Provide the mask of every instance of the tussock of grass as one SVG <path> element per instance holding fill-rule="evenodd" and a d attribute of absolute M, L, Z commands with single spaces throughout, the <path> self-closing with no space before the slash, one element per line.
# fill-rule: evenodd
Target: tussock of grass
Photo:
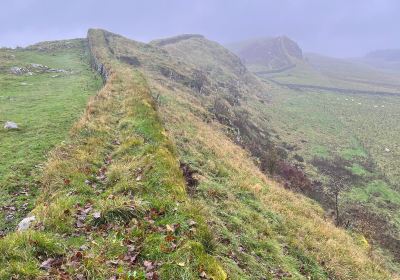
<path fill-rule="evenodd" d="M 4 238 L 0 240 L 0 253 L 1 251 L 0 260 L 1 265 L 0 272 L 0 279 L 11 279 L 14 277 L 18 276 L 24 279 L 32 279 L 40 275 L 39 266 L 40 265 L 39 260 L 43 260 L 49 257 L 54 257 L 59 256 L 65 253 L 65 249 L 61 244 L 61 239 L 49 233 L 34 231 L 28 230 L 30 231 L 12 233 Z"/>
<path fill-rule="evenodd" d="M 130 199 L 119 196 L 115 198 L 108 198 L 104 200 L 99 201 L 99 205 L 98 210 L 99 217 L 94 217 L 92 222 L 96 225 L 108 224 L 117 223 L 126 224 L 130 222 L 134 218 L 143 218 L 144 215 L 147 209 L 143 203 L 134 201 Z"/>

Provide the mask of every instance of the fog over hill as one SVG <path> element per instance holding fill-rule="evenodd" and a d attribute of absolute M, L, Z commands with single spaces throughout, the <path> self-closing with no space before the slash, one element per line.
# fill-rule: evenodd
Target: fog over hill
<path fill-rule="evenodd" d="M 228 47 L 240 57 L 245 64 L 252 65 L 257 65 L 265 68 L 265 71 L 281 71 L 295 66 L 297 62 L 303 60 L 303 54 L 302 50 L 297 43 L 285 36 L 279 36 L 281 37 L 269 38 L 262 38 L 229 44 Z"/>
<path fill-rule="evenodd" d="M 387 0 L 347 1 L 343 0 L 323 2 L 314 0 L 285 1 L 259 0 L 250 1 L 210 0 L 200 0 L 186 1 L 178 0 L 164 1 L 160 0 L 140 1 L 117 0 L 113 1 L 73 0 L 67 2 L 46 0 L 15 0 L 2 6 L 2 15 L 0 19 L 0 46 L 25 46 L 40 41 L 80 37 L 84 37 L 87 29 L 94 26 L 112 30 L 138 40 L 145 41 L 187 33 L 203 34 L 208 38 L 224 44 L 259 37 L 275 37 L 283 34 L 299 43 L 304 50 L 340 57 L 359 57 L 372 50 L 400 47 L 400 38 L 398 34 L 400 2 L 396 0 Z"/>
<path fill-rule="evenodd" d="M 17 0 L 2 4 L 0 22 L 0 47 L 0 60 L 0 279 L 157 280 L 400 280 L 400 35 L 400 2 L 395 0 L 337 1 L 208 0 L 86 1 Z"/>

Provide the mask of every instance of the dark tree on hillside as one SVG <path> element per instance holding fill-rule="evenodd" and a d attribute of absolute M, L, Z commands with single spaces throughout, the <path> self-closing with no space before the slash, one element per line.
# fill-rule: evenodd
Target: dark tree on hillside
<path fill-rule="evenodd" d="M 340 204 L 341 194 L 347 190 L 348 189 L 348 185 L 345 178 L 332 178 L 329 183 L 328 185 L 327 194 L 332 200 L 335 213 L 335 222 L 337 226 L 339 226 L 343 225 L 342 217 L 342 213 L 340 211 Z"/>
<path fill-rule="evenodd" d="M 324 190 L 325 203 L 334 210 L 335 214 L 336 225 L 341 226 L 348 226 L 349 221 L 343 221 L 344 216 L 340 208 L 341 198 L 342 194 L 346 191 L 350 189 L 352 185 L 357 185 L 357 184 L 361 178 L 360 176 L 353 174 L 349 168 L 352 162 L 340 157 L 336 157 L 332 159 L 319 158 L 315 158 L 312 160 L 312 164 L 317 167 L 321 174 L 325 177 L 329 178 L 329 182 Z"/>

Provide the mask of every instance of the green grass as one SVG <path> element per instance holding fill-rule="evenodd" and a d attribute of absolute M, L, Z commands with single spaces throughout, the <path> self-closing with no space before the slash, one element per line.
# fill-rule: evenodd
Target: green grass
<path fill-rule="evenodd" d="M 399 206 L 400 206 L 400 194 L 391 188 L 384 182 L 379 180 L 375 180 L 368 183 L 365 187 L 352 189 L 349 194 L 349 198 L 353 199 L 353 200 L 366 203 L 370 202 L 374 203 L 375 202 L 383 202 L 388 201 Z"/>
<path fill-rule="evenodd" d="M 316 156 L 316 157 L 320 157 L 325 158 L 329 156 L 329 152 L 327 148 L 323 146 L 322 146 L 317 145 L 312 148 L 312 154 Z"/>
<path fill-rule="evenodd" d="M 393 91 L 394 89 L 390 84 L 395 76 L 381 72 L 367 71 L 363 72 L 358 68 L 348 68 L 346 75 L 336 69 L 343 69 L 343 65 L 334 65 L 328 69 L 329 64 L 326 62 L 324 71 L 312 73 L 301 66 L 286 72 L 271 75 L 264 81 L 271 86 L 270 95 L 271 102 L 264 104 L 255 101 L 248 104 L 255 119 L 259 118 L 258 124 L 268 129 L 272 129 L 278 137 L 274 139 L 277 144 L 285 142 L 296 147 L 295 151 L 287 151 L 291 159 L 296 153 L 305 159 L 304 169 L 310 177 L 325 183 L 327 178 L 311 163 L 315 157 L 325 159 L 332 162 L 341 162 L 341 166 L 350 171 L 354 176 L 354 180 L 348 184 L 354 190 L 344 195 L 344 209 L 347 202 L 353 205 L 367 203 L 367 209 L 372 213 L 380 213 L 381 217 L 392 227 L 393 236 L 397 236 L 400 231 L 397 203 L 395 198 L 398 194 L 400 155 L 398 143 L 400 142 L 400 126 L 398 110 L 400 103 L 399 96 L 363 94 L 344 94 L 333 91 L 310 89 L 296 90 L 271 84 L 270 79 L 286 83 L 295 83 L 313 85 L 383 91 Z M 348 80 L 345 75 L 358 81 Z M 264 118 L 269 121 L 263 123 Z M 322 75 L 326 80 L 320 79 Z M 388 192 L 392 198 L 387 197 Z"/>
<path fill-rule="evenodd" d="M 364 176 L 368 175 L 368 171 L 367 171 L 360 165 L 356 163 L 355 163 L 349 168 L 352 173 L 359 176 Z"/>
<path fill-rule="evenodd" d="M 117 279 L 199 279 L 202 275 L 214 280 L 237 279 L 389 279 L 392 275 L 383 268 L 378 258 L 343 230 L 337 228 L 325 218 L 323 210 L 314 202 L 300 195 L 292 193 L 266 177 L 254 163 L 248 152 L 236 145 L 226 134 L 225 127 L 212 120 L 211 115 L 197 97 L 201 96 L 184 82 L 173 81 L 157 72 L 157 65 L 193 69 L 182 62 L 178 63 L 164 52 L 149 45 L 136 43 L 102 30 L 90 30 L 88 36 L 93 56 L 106 67 L 110 74 L 104 86 L 95 97 L 91 98 L 81 119 L 75 123 L 67 140 L 51 152 L 40 176 L 41 193 L 32 212 L 37 218 L 30 231 L 22 233 L 14 232 L 0 240 L 0 248 L 5 248 L 5 254 L 0 259 L 0 274 L 4 279 L 17 278 L 58 278 Z M 134 69 L 115 58 L 127 54 L 136 54 L 142 66 Z M 40 264 L 49 257 L 62 261 L 63 265 L 55 265 L 48 271 L 39 268 Z M 180 160 L 197 172 L 189 175 L 180 170 Z M 159 92 L 164 96 L 157 105 L 153 98 L 155 92 Z M 187 185 L 192 174 L 198 184 Z M 157 278 L 148 274 L 157 273 Z"/>
<path fill-rule="evenodd" d="M 1 198 L 0 207 L 9 206 L 16 207 L 16 211 L 10 221 L 5 222 L 5 216 L 13 212 L 2 211 L 0 218 L 0 230 L 9 230 L 13 228 L 18 220 L 31 209 L 36 195 L 38 191 L 34 174 L 40 173 L 40 166 L 45 160 L 49 151 L 65 139 L 72 124 L 79 118 L 90 96 L 97 92 L 102 80 L 90 70 L 88 63 L 88 59 L 83 41 L 78 41 L 73 48 L 61 48 L 51 51 L 23 50 L 0 50 L 0 59 L 5 70 L 15 66 L 22 67 L 34 63 L 46 65 L 52 68 L 72 70 L 72 73 L 35 73 L 31 76 L 25 74 L 20 76 L 9 74 L 7 71 L 0 73 L 0 121 L 1 125 L 0 134 L 0 194 Z M 15 131 L 7 131 L 3 129 L 4 121 L 15 121 L 21 129 Z M 22 191 L 27 191 L 26 195 L 14 195 Z M 24 207 L 25 202 L 29 204 Z M 51 78 L 55 75 L 59 77 Z"/>
<path fill-rule="evenodd" d="M 172 138 L 176 143 L 181 160 L 193 168 L 200 183 L 192 194 L 194 200 L 202 206 L 214 236 L 213 253 L 217 256 L 230 278 L 235 279 L 256 279 L 264 277 L 268 279 L 358 279 L 364 279 L 369 272 L 354 269 L 359 258 L 353 250 L 361 252 L 365 250 L 343 240 L 337 242 L 337 229 L 330 228 L 326 220 L 319 224 L 323 212 L 314 202 L 301 200 L 300 196 L 292 200 L 292 193 L 282 189 L 274 183 L 266 182 L 260 171 L 253 163 L 249 155 L 231 142 L 226 134 L 226 127 L 209 120 L 213 118 L 210 108 L 213 100 L 222 94 L 218 91 L 211 91 L 207 97 L 184 87 L 177 81 L 162 77 L 147 65 L 157 63 L 156 59 L 145 57 L 145 53 L 135 48 L 129 49 L 129 41 L 124 39 L 114 41 L 117 50 L 127 56 L 141 57 L 142 69 L 149 78 L 153 91 L 161 94 L 159 108 L 166 126 Z M 248 80 L 237 74 L 233 67 L 226 67 L 229 57 L 209 47 L 214 44 L 197 38 L 168 45 L 164 48 L 175 58 L 182 59 L 181 68 L 187 65 L 219 75 L 209 75 L 210 83 L 229 83 L 229 76 L 242 82 L 241 87 L 245 88 L 245 98 L 240 100 L 242 106 L 232 107 L 232 110 L 248 109 L 252 120 L 260 127 L 270 126 L 271 118 L 259 114 L 265 110 L 280 110 L 273 106 L 264 107 L 268 102 L 259 102 L 260 98 L 268 98 L 261 94 L 265 89 L 257 87 L 252 77 L 245 76 Z M 336 134 L 342 129 L 342 124 L 336 120 L 324 115 L 325 106 L 315 106 L 316 112 L 306 112 L 297 107 L 299 100 L 304 108 L 310 105 L 310 101 L 298 98 L 288 101 L 286 109 L 280 116 L 285 123 L 284 128 L 294 126 L 293 131 L 286 130 L 284 135 L 295 134 L 300 123 L 308 125 L 310 133 L 315 133 L 315 147 L 324 130 L 316 128 L 315 123 L 322 120 L 331 130 L 332 134 Z M 321 148 L 321 153 L 330 154 L 331 146 L 325 143 Z M 345 148 L 352 147 L 352 142 L 343 141 Z M 364 263 L 358 268 L 363 269 L 369 266 Z M 371 278 L 380 278 L 377 274 Z M 324 137 L 329 140 L 330 134 Z M 348 235 L 340 230 L 340 234 Z M 279 103 L 274 99 L 275 106 Z"/>
<path fill-rule="evenodd" d="M 22 249 L 13 257 L 0 258 L 0 272 L 4 279 L 15 277 L 35 278 L 39 275 L 55 277 L 66 274 L 75 279 L 80 273 L 87 279 L 108 279 L 112 277 L 125 278 L 129 275 L 135 275 L 136 279 L 145 279 L 145 273 L 155 272 L 161 279 L 197 279 L 202 271 L 214 279 L 226 279 L 226 274 L 218 262 L 210 253 L 210 232 L 199 207 L 190 201 L 185 189 L 185 182 L 176 157 L 174 146 L 167 137 L 159 118 L 146 81 L 140 73 L 118 62 L 110 53 L 105 39 L 106 33 L 100 30 L 90 30 L 89 35 L 93 56 L 107 65 L 107 70 L 113 73 L 101 91 L 89 101 L 83 116 L 74 126 L 67 141 L 52 152 L 44 168 L 40 183 L 42 192 L 33 211 L 37 219 L 34 231 L 57 237 L 67 248 L 58 256 L 65 264 L 65 269 L 54 268 L 51 272 L 37 269 L 43 259 L 35 254 L 28 240 L 24 240 Z M 19 238 L 20 233 L 10 233 L 6 239 L 0 240 L 0 247 L 9 245 L 14 249 L 13 242 Z M 29 264 L 24 272 L 6 269 L 12 262 L 19 267 Z M 148 261 L 154 268 L 145 267 Z M 195 225 L 188 225 L 191 220 Z"/>
<path fill-rule="evenodd" d="M 350 263 L 356 257 L 352 257 L 340 265 L 345 269 L 339 273 L 334 264 L 328 265 L 323 259 L 326 242 L 321 246 L 314 244 L 315 238 L 325 239 L 324 234 L 332 229 L 322 229 L 323 225 L 311 225 L 318 230 L 312 233 L 304 228 L 311 224 L 302 215 L 314 217 L 317 224 L 319 208 L 308 201 L 288 202 L 290 194 L 279 187 L 265 183 L 260 172 L 245 155 L 244 151 L 231 143 L 216 124 L 205 124 L 200 117 L 188 111 L 190 101 L 185 92 L 163 89 L 164 102 L 160 108 L 166 125 L 177 145 L 181 160 L 189 164 L 199 175 L 200 181 L 193 199 L 203 206 L 207 219 L 212 226 L 212 231 L 216 237 L 213 252 L 220 258 L 225 269 L 232 279 L 255 279 L 263 277 L 270 279 L 323 279 L 336 278 L 363 279 L 367 272 L 363 272 L 358 277 L 356 272 L 351 272 Z M 331 247 L 329 255 L 329 261 L 341 254 Z M 347 245 L 348 250 L 358 250 L 355 245 Z M 346 259 L 349 253 L 342 253 L 341 258 Z M 301 204 L 305 209 L 299 209 Z M 335 239 L 336 235 L 329 237 Z"/>
<path fill-rule="evenodd" d="M 344 150 L 340 152 L 340 155 L 347 160 L 351 160 L 359 158 L 363 158 L 367 157 L 367 154 L 363 147 L 359 144 L 357 140 L 353 138 L 350 138 L 352 143 L 352 147 L 344 149 Z"/>

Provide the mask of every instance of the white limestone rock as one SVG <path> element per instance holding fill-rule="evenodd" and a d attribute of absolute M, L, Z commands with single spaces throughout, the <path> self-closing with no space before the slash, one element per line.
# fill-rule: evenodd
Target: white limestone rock
<path fill-rule="evenodd" d="M 29 229 L 30 226 L 32 222 L 36 220 L 35 216 L 30 216 L 32 217 L 27 217 L 20 221 L 19 225 L 18 223 L 17 231 L 24 231 L 28 229 Z"/>
<path fill-rule="evenodd" d="M 15 122 L 7 121 L 4 126 L 4 129 L 8 129 L 11 130 L 20 128 L 18 126 Z"/>

